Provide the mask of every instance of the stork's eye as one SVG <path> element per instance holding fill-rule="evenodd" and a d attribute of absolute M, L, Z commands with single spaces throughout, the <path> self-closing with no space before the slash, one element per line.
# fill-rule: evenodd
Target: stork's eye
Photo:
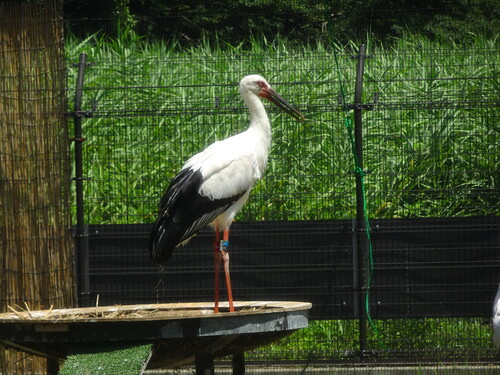
<path fill-rule="evenodd" d="M 265 82 L 263 81 L 258 81 L 256 82 L 258 86 L 262 88 L 266 88 L 267 86 Z"/>

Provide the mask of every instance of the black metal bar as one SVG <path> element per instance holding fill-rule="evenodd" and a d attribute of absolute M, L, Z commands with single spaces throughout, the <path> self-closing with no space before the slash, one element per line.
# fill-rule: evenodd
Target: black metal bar
<path fill-rule="evenodd" d="M 238 352 L 233 354 L 232 359 L 232 374 L 235 375 L 244 375 L 245 373 L 245 356 L 244 352 Z"/>
<path fill-rule="evenodd" d="M 80 53 L 74 103 L 74 131 L 75 153 L 75 177 L 76 209 L 76 233 L 75 240 L 77 269 L 78 279 L 77 290 L 79 298 L 79 304 L 82 306 L 88 306 L 90 302 L 90 298 L 89 293 L 90 289 L 89 268 L 88 239 L 88 232 L 86 228 L 84 216 L 84 207 L 83 184 L 85 179 L 83 176 L 83 154 L 82 146 L 85 139 L 82 136 L 82 116 L 77 115 L 81 113 L 84 81 L 86 62 L 87 57 L 85 53 Z"/>
<path fill-rule="evenodd" d="M 195 363 L 196 375 L 213 375 L 214 373 L 214 359 L 212 354 L 211 353 L 202 351 L 195 354 Z"/>
<path fill-rule="evenodd" d="M 365 213 L 363 199 L 362 179 L 363 163 L 362 120 L 362 112 L 363 108 L 362 97 L 363 86 L 364 64 L 366 56 L 366 48 L 364 44 L 361 44 L 359 49 L 356 76 L 354 100 L 354 130 L 355 148 L 357 161 L 356 186 L 356 219 L 354 229 L 355 242 L 353 258 L 356 260 L 355 269 L 357 286 L 355 284 L 355 299 L 357 307 L 356 316 L 358 320 L 359 332 L 359 352 L 360 361 L 364 360 L 364 354 L 367 350 L 367 320 L 366 309 L 363 308 L 366 295 L 365 285 L 367 281 L 366 272 L 367 268 L 366 265 L 367 257 L 365 253 L 366 247 L 366 240 L 364 235 L 365 225 L 364 219 Z"/>
<path fill-rule="evenodd" d="M 47 375 L 57 375 L 59 372 L 59 359 L 54 357 L 49 357 L 48 359 L 47 357 L 46 367 L 46 371 Z"/>
<path fill-rule="evenodd" d="M 354 315 L 357 318 L 359 318 L 361 314 L 361 299 L 359 295 L 361 288 L 361 284 L 359 268 L 359 253 L 358 234 L 355 230 L 357 226 L 356 218 L 352 218 L 352 241 L 353 255 L 352 259 L 353 279 L 353 287 L 354 297 L 353 301 Z"/>

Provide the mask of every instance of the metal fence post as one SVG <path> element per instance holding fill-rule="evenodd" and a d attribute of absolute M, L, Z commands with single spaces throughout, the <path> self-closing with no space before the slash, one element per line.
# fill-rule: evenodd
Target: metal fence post
<path fill-rule="evenodd" d="M 367 274 L 368 268 L 366 264 L 368 258 L 366 252 L 365 224 L 364 219 L 365 215 L 363 191 L 362 186 L 362 175 L 356 172 L 356 219 L 354 223 L 353 259 L 354 267 L 355 310 L 355 314 L 358 320 L 359 334 L 359 353 L 360 361 L 363 361 L 367 350 L 367 313 L 364 304 L 366 293 Z M 354 110 L 354 134 L 355 148 L 358 170 L 363 171 L 363 162 L 362 121 L 362 112 L 363 108 L 362 99 L 364 66 L 366 55 L 366 45 L 360 44 L 359 53 L 355 58 L 358 60 L 357 65 L 354 100 L 353 108 Z"/>
<path fill-rule="evenodd" d="M 85 179 L 83 176 L 83 168 L 82 145 L 85 140 L 82 135 L 82 118 L 90 115 L 82 112 L 82 104 L 84 77 L 87 57 L 85 53 L 81 53 L 79 60 L 74 102 L 74 110 L 71 114 L 74 119 L 75 164 L 75 174 L 76 212 L 76 230 L 75 239 L 77 271 L 78 278 L 77 285 L 78 298 L 80 306 L 88 306 L 90 297 L 89 265 L 88 242 L 88 231 L 85 223 L 84 212 L 83 182 Z"/>

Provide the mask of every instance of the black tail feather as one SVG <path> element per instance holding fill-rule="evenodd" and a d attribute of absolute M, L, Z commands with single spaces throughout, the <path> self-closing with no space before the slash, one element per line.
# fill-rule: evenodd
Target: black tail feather
<path fill-rule="evenodd" d="M 173 251 L 177 245 L 177 241 L 173 240 L 171 234 L 169 237 L 169 232 L 168 223 L 165 222 L 164 218 L 160 217 L 156 222 L 150 234 L 149 244 L 149 248 L 150 256 L 155 262 L 159 263 L 163 263 L 167 261 L 170 257 Z"/>

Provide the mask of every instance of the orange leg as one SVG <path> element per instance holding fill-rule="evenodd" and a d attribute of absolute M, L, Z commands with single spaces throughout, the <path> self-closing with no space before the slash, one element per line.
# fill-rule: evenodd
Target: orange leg
<path fill-rule="evenodd" d="M 214 313 L 219 313 L 219 275 L 221 259 L 220 248 L 220 233 L 218 229 L 219 228 L 215 228 L 215 240 L 213 244 L 215 270 L 214 291 L 215 289 L 214 304 Z"/>
<path fill-rule="evenodd" d="M 233 301 L 231 283 L 229 269 L 229 253 L 227 252 L 228 244 L 229 230 L 225 228 L 223 235 L 223 239 L 220 246 L 220 252 L 224 264 L 224 268 L 228 298 L 229 306 L 229 311 L 234 313 L 234 305 Z"/>

